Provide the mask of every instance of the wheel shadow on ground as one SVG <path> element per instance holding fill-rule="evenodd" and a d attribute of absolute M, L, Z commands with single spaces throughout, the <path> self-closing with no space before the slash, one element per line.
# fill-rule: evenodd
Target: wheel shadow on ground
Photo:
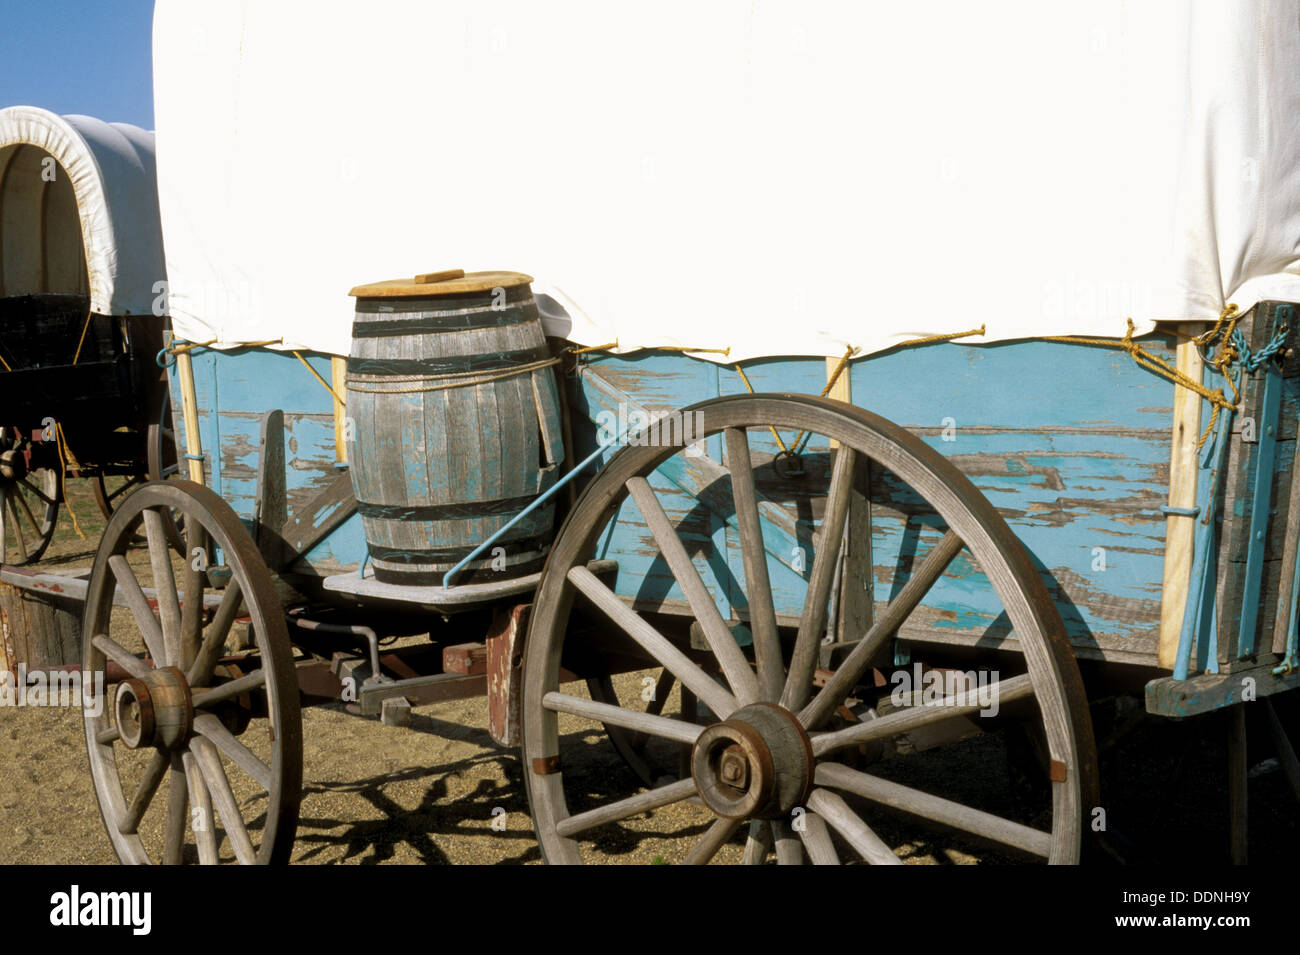
<path fill-rule="evenodd" d="M 299 821 L 295 862 L 321 864 L 383 864 L 412 852 L 416 863 L 434 865 L 453 864 L 448 849 L 462 839 L 477 842 L 482 847 L 471 850 L 482 864 L 511 865 L 541 861 L 525 790 L 518 752 L 497 747 L 486 731 L 415 713 L 409 730 L 482 747 L 481 753 L 433 766 L 418 766 L 359 779 L 312 779 L 309 764 L 303 792 L 304 811 Z M 596 729 L 561 736 L 573 814 L 627 795 L 640 787 L 634 773 L 624 764 L 603 732 Z M 646 827 L 644 813 L 636 830 L 618 824 L 603 826 L 594 836 L 595 855 L 605 857 L 631 856 L 647 843 L 699 838 L 707 828 L 705 824 L 677 827 L 668 832 Z M 373 818 L 359 819 L 311 813 L 310 808 L 314 796 L 362 798 L 376 813 Z M 394 788 L 423 787 L 417 806 L 402 803 Z M 449 781 L 461 777 L 477 778 L 470 791 L 453 795 Z M 492 774 L 490 764 L 496 764 L 500 771 Z M 485 770 L 498 778 L 482 778 Z"/>

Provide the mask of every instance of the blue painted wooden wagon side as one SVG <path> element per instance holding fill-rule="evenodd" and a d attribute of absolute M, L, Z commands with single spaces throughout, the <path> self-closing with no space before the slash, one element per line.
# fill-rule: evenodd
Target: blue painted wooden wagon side
<path fill-rule="evenodd" d="M 852 361 L 845 367 L 852 403 L 900 424 L 963 470 L 1004 517 L 1029 552 L 1061 615 L 1077 659 L 1127 665 L 1143 677 L 1159 676 L 1162 599 L 1170 478 L 1171 419 L 1177 385 L 1139 365 L 1122 349 L 1053 341 L 1015 341 L 987 346 L 948 342 L 895 350 Z M 1253 587 L 1260 644 L 1239 661 L 1235 631 L 1244 606 L 1240 595 L 1219 593 L 1221 638 L 1213 655 L 1204 639 L 1185 651 L 1177 681 L 1164 681 L 1149 694 L 1152 711 L 1181 715 L 1233 702 L 1223 685 L 1233 670 L 1250 670 L 1271 691 L 1291 687 L 1296 675 L 1272 670 L 1294 650 L 1294 625 L 1272 656 L 1274 614 L 1293 582 L 1279 578 L 1286 554 L 1294 567 L 1295 538 L 1286 535 L 1300 385 L 1293 357 L 1272 372 L 1257 372 L 1259 387 L 1245 388 L 1260 438 L 1233 442 L 1229 468 L 1240 473 L 1220 528 L 1222 577 L 1247 561 L 1239 530 L 1261 508 L 1270 528 L 1264 560 L 1249 583 L 1238 573 L 1232 586 Z M 191 351 L 206 482 L 252 526 L 256 515 L 263 414 L 272 407 L 284 412 L 285 486 L 289 517 L 310 513 L 314 501 L 345 472 L 336 441 L 328 355 L 249 348 L 224 351 L 199 348 Z M 565 378 L 577 462 L 607 442 L 601 462 L 617 450 L 609 438 L 633 425 L 710 398 L 753 391 L 816 394 L 826 387 L 828 363 L 821 358 L 771 357 L 732 366 L 675 352 L 649 350 L 623 355 L 589 351 L 576 357 Z M 701 441 L 701 454 L 674 457 L 652 482 L 693 553 L 723 618 L 746 619 L 742 560 L 734 514 L 707 486 L 722 470 L 721 437 Z M 962 557 L 896 636 L 895 662 L 906 662 L 910 642 L 1015 652 L 1018 642 L 979 568 Z M 889 602 L 942 533 L 909 490 L 885 472 L 873 474 L 870 593 L 877 610 Z M 813 563 L 819 502 L 795 504 L 797 485 L 770 475 L 762 524 L 776 611 L 784 624 L 796 623 Z M 616 593 L 638 609 L 689 614 L 687 602 L 636 507 L 628 500 L 602 537 L 596 556 L 617 562 Z M 357 575 L 367 548 L 359 519 L 353 514 L 294 557 L 289 569 L 310 579 Z M 755 460 L 772 462 L 799 435 L 752 432 Z M 801 465 L 825 484 L 830 448 L 813 443 L 801 448 Z M 1172 366 L 1176 336 L 1162 333 L 1141 340 L 1142 349 Z M 1271 458 L 1268 498 L 1256 508 L 1251 494 L 1261 453 Z M 1182 680 L 1205 672 L 1216 690 Z M 1270 409 L 1262 406 L 1268 376 L 1275 377 Z M 1246 416 L 1238 414 L 1234 433 L 1239 439 Z M 338 521 L 330 510 L 311 519 Z"/>

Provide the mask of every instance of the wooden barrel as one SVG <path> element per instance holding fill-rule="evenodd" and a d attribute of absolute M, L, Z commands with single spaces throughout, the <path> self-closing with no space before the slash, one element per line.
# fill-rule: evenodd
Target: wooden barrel
<path fill-rule="evenodd" d="M 348 449 L 351 477 L 377 581 L 421 585 L 442 584 L 442 575 L 555 483 L 563 451 L 556 377 L 527 275 L 509 272 L 464 273 L 459 270 L 355 287 L 357 302 L 347 380 Z M 553 532 L 554 506 L 549 501 L 528 516 L 454 578 L 454 584 L 507 579 L 541 570 Z"/>

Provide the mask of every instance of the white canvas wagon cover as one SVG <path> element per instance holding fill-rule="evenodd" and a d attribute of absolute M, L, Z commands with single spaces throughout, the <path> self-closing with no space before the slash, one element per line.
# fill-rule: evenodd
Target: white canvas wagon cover
<path fill-rule="evenodd" d="M 0 296 L 47 292 L 89 295 L 91 311 L 105 315 L 152 314 L 166 277 L 158 205 L 153 134 L 138 127 L 79 115 L 60 116 L 34 106 L 13 106 L 0 110 Z"/>
<path fill-rule="evenodd" d="M 153 27 L 161 205 L 175 329 L 188 340 L 268 341 L 342 354 L 350 347 L 351 285 L 448 268 L 521 270 L 534 276 L 555 330 L 582 344 L 730 349 L 725 361 L 762 355 L 870 353 L 913 337 L 985 328 L 984 341 L 1055 334 L 1123 335 L 1128 315 L 1146 332 L 1159 320 L 1213 320 L 1226 302 L 1300 298 L 1300 5 L 1293 1 L 871 4 L 751 0 L 649 3 L 371 0 L 363 4 L 158 0 Z"/>

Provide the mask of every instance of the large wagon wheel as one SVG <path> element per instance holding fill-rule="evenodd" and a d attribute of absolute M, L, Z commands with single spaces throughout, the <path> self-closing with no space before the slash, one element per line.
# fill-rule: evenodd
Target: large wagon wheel
<path fill-rule="evenodd" d="M 230 853 L 240 863 L 275 863 L 289 860 L 297 822 L 302 774 L 300 698 L 281 604 L 258 550 L 232 509 L 211 491 L 189 481 L 144 484 L 123 501 L 108 524 L 93 566 L 83 620 L 83 673 L 102 673 L 110 660 L 129 674 L 98 712 L 87 708 L 85 726 L 91 771 L 102 816 L 118 858 L 131 863 L 186 861 L 188 830 L 199 862 L 213 863 Z M 257 653 L 220 664 L 229 631 L 239 621 L 247 621 Z M 169 512 L 183 514 L 188 560 L 181 561 L 169 546 L 164 526 Z M 218 553 L 231 572 L 223 591 L 212 590 L 206 563 L 208 553 Z M 142 524 L 148 544 L 148 561 L 128 562 L 129 545 Z M 115 595 L 130 610 L 112 618 Z M 216 821 L 226 831 L 228 853 L 222 851 Z M 166 799 L 157 797 L 164 779 L 168 780 Z"/>
<path fill-rule="evenodd" d="M 724 435 L 754 646 L 752 657 L 738 647 L 647 477 L 681 449 L 632 445 L 619 451 L 585 490 L 558 535 L 534 604 L 524 664 L 523 745 L 526 787 L 543 856 L 549 863 L 581 862 L 583 843 L 600 831 L 661 807 L 692 802 L 703 806 L 701 835 L 674 847 L 683 862 L 708 863 L 732 838 L 745 838 L 744 862 L 762 862 L 773 850 L 780 862 L 838 862 L 837 844 L 875 864 L 901 860 L 872 826 L 879 807 L 1010 846 L 1056 864 L 1079 861 L 1085 816 L 1096 803 L 1096 761 L 1083 687 L 1059 615 L 1024 548 L 992 506 L 950 462 L 901 428 L 849 404 L 807 396 L 747 395 L 710 401 L 687 410 L 702 412 L 704 433 Z M 1002 705 L 1033 700 L 1050 750 L 1050 826 L 1037 828 L 855 768 L 860 746 L 981 709 L 983 704 L 963 693 L 837 729 L 833 721 L 898 630 L 962 552 L 988 579 L 1023 650 L 1023 673 L 1000 676 L 991 688 Z M 946 530 L 859 641 L 818 689 L 814 679 L 837 557 L 835 547 L 817 547 L 797 634 L 783 641 L 776 625 L 747 428 L 765 435 L 768 426 L 824 436 L 834 451 L 820 541 L 840 540 L 859 455 L 885 468 L 927 502 Z M 575 598 L 580 594 L 718 716 L 712 726 L 645 712 L 643 705 L 613 705 L 563 692 L 558 681 Z M 630 494 L 710 644 L 709 664 L 699 664 L 584 568 L 600 536 Z M 581 745 L 559 734 L 560 714 L 691 745 L 691 776 L 656 788 L 596 798 L 566 786 L 565 747 Z M 584 804 L 571 813 L 570 796 Z"/>
<path fill-rule="evenodd" d="M 18 565 L 36 563 L 45 552 L 53 538 L 56 529 L 60 492 L 58 473 L 54 468 L 29 468 L 29 453 L 14 440 L 5 440 L 0 455 L 0 563 Z"/>

